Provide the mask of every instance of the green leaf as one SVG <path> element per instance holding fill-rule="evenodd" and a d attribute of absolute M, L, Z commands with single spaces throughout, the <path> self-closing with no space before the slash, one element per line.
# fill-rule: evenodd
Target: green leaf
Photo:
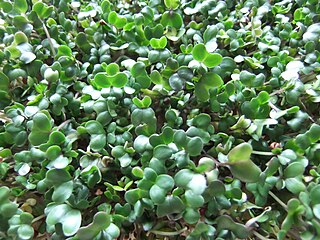
<path fill-rule="evenodd" d="M 57 58 L 58 58 L 62 56 L 64 56 L 72 58 L 73 56 L 73 54 L 71 48 L 66 45 L 61 45 L 58 47 L 58 51 L 56 57 Z"/>
<path fill-rule="evenodd" d="M 146 96 L 141 100 L 136 97 L 133 98 L 132 101 L 137 107 L 142 108 L 146 108 L 150 107 L 151 103 L 152 103 L 152 99 L 148 96 Z"/>
<path fill-rule="evenodd" d="M 93 222 L 85 227 L 81 227 L 78 231 L 76 236 L 80 239 L 78 240 L 90 240 L 95 238 L 99 233 L 100 232 L 106 229 L 110 226 L 111 222 L 111 216 L 108 214 L 104 212 L 99 212 L 94 215 L 94 217 Z"/>
<path fill-rule="evenodd" d="M 2 202 L 6 200 L 7 200 L 10 195 L 10 190 L 9 188 L 5 186 L 1 186 L 0 189 L 0 202 Z"/>
<path fill-rule="evenodd" d="M 202 207 L 204 203 L 204 199 L 201 195 L 195 194 L 191 190 L 187 190 L 185 193 L 185 198 L 187 203 L 189 207 L 194 208 L 198 208 Z"/>
<path fill-rule="evenodd" d="M 194 174 L 191 170 L 187 169 L 182 169 L 184 170 L 181 170 L 176 174 L 174 178 L 175 184 L 179 187 L 186 187 L 188 184 L 193 178 Z"/>
<path fill-rule="evenodd" d="M 160 23 L 164 26 L 169 26 L 173 27 L 177 29 L 180 29 L 182 27 L 183 21 L 182 16 L 175 12 L 171 12 L 167 11 L 162 15 Z"/>
<path fill-rule="evenodd" d="M 217 230 L 220 231 L 223 229 L 226 229 L 231 231 L 239 238 L 243 239 L 247 238 L 249 234 L 249 230 L 243 225 L 238 223 L 235 223 L 230 216 L 224 215 L 221 216 L 216 219 L 218 227 Z"/>
<path fill-rule="evenodd" d="M 109 64 L 106 68 L 106 71 L 108 75 L 116 75 L 119 71 L 119 65 L 115 63 L 113 63 Z"/>
<path fill-rule="evenodd" d="M 122 28 L 126 25 L 127 21 L 127 19 L 126 18 L 119 15 L 114 11 L 113 11 L 109 13 L 108 18 L 108 22 L 113 25 L 117 28 Z"/>
<path fill-rule="evenodd" d="M 54 191 L 52 195 L 52 200 L 57 203 L 62 203 L 66 201 L 72 194 L 73 190 L 73 181 L 69 181 L 61 184 L 54 188 Z"/>
<path fill-rule="evenodd" d="M 59 78 L 59 72 L 56 70 L 51 69 L 53 68 L 47 68 L 44 73 L 44 77 L 47 81 L 52 82 L 56 82 Z"/>
<path fill-rule="evenodd" d="M 21 54 L 20 59 L 24 64 L 28 64 L 32 62 L 32 61 L 36 59 L 36 55 L 31 52 L 25 52 Z"/>
<path fill-rule="evenodd" d="M 228 161 L 230 164 L 230 169 L 233 175 L 240 180 L 246 182 L 257 182 L 259 178 L 261 171 L 259 167 L 253 163 L 250 159 L 251 154 L 253 150 L 251 145 L 247 143 L 241 143 L 235 147 L 229 152 L 228 157 Z"/>
<path fill-rule="evenodd" d="M 153 49 L 164 49 L 166 47 L 167 43 L 167 38 L 164 36 L 163 36 L 159 39 L 153 38 L 150 40 L 150 44 Z"/>
<path fill-rule="evenodd" d="M 319 38 L 320 34 L 320 23 L 315 23 L 311 25 L 307 28 L 307 30 L 303 35 L 303 40 L 306 42 L 310 41 L 315 42 Z"/>
<path fill-rule="evenodd" d="M 192 52 L 193 58 L 198 61 L 201 62 L 205 60 L 208 54 L 207 50 L 206 49 L 204 44 L 198 44 L 193 48 Z"/>
<path fill-rule="evenodd" d="M 320 204 L 317 204 L 313 206 L 313 213 L 316 218 L 320 219 Z"/>
<path fill-rule="evenodd" d="M 185 79 L 181 78 L 178 73 L 174 73 L 176 74 L 171 75 L 169 79 L 169 84 L 172 89 L 176 91 L 179 91 L 183 89 L 185 85 Z"/>
<path fill-rule="evenodd" d="M 72 208 L 69 205 L 65 204 L 59 204 L 61 205 L 57 205 L 53 206 L 47 214 L 46 222 L 49 226 L 53 226 L 58 223 L 62 223 L 62 228 L 64 235 L 68 236 L 72 236 L 73 235 L 77 232 L 81 225 L 81 219 L 82 221 L 81 213 L 80 211 Z"/>
<path fill-rule="evenodd" d="M 171 148 L 166 145 L 159 145 L 155 147 L 154 152 L 154 157 L 160 160 L 164 160 L 164 161 L 169 159 L 171 157 L 172 153 L 173 153 Z"/>
<path fill-rule="evenodd" d="M 133 146 L 137 153 L 138 152 L 143 152 L 149 148 L 150 147 L 149 138 L 143 135 L 139 135 L 134 141 L 134 145 Z"/>
<path fill-rule="evenodd" d="M 287 178 L 285 181 L 285 185 L 287 189 L 291 192 L 295 194 L 297 194 L 305 190 L 306 187 L 305 186 L 300 179 L 293 177 L 295 178 Z"/>
<path fill-rule="evenodd" d="M 202 138 L 196 137 L 192 138 L 187 144 L 187 148 L 186 149 L 190 156 L 196 156 L 200 155 L 200 154 L 203 149 L 203 143 L 201 139 Z"/>
<path fill-rule="evenodd" d="M 157 179 L 156 177 L 156 182 L 155 182 L 157 186 L 158 186 L 166 191 L 171 191 L 174 186 L 174 181 L 172 177 L 168 175 L 164 174 L 160 174 L 162 175 L 158 175 Z"/>
<path fill-rule="evenodd" d="M 125 154 L 121 157 L 119 158 L 120 164 L 121 167 L 123 168 L 127 167 L 131 164 L 132 160 L 132 159 L 127 152 L 126 154 Z"/>
<path fill-rule="evenodd" d="M 14 42 L 17 44 L 15 45 L 19 45 L 23 43 L 28 43 L 28 39 L 24 32 L 18 31 L 20 32 L 16 32 L 14 36 Z"/>
<path fill-rule="evenodd" d="M 197 166 L 196 171 L 200 173 L 204 172 L 208 172 L 214 169 L 215 165 L 215 164 L 214 160 L 208 157 L 203 157 L 199 160 L 198 167 Z"/>
<path fill-rule="evenodd" d="M 51 122 L 47 115 L 41 112 L 39 112 L 35 114 L 33 118 L 33 123 L 32 130 L 28 138 L 31 144 L 37 146 L 41 144 L 46 142 L 49 138 L 49 136 L 51 128 Z"/>
<path fill-rule="evenodd" d="M 50 161 L 54 160 L 60 156 L 61 152 L 61 148 L 59 146 L 55 145 L 52 146 L 51 146 L 47 149 L 46 153 L 47 157 Z"/>
<path fill-rule="evenodd" d="M 21 224 L 17 231 L 17 235 L 18 235 L 20 239 L 31 239 L 34 235 L 34 230 L 30 225 L 24 224 L 22 226 Z"/>
<path fill-rule="evenodd" d="M 107 77 L 110 79 L 108 79 L 112 84 L 112 86 L 119 88 L 121 88 L 125 86 L 128 80 L 127 76 L 126 74 L 121 72 L 122 73 L 117 73 L 117 74 L 113 76 L 112 76 Z"/>
<path fill-rule="evenodd" d="M 209 91 L 211 88 L 220 87 L 222 84 L 223 86 L 223 81 L 220 76 L 214 73 L 210 72 L 208 73 L 207 73 L 202 77 L 198 83 L 196 83 L 195 89 L 195 93 L 199 101 L 204 102 L 208 100 L 210 96 Z"/>
<path fill-rule="evenodd" d="M 203 113 L 202 113 L 198 115 L 193 119 L 192 123 L 197 127 L 202 128 L 207 128 L 209 125 L 211 121 L 211 119 L 210 115 Z"/>
<path fill-rule="evenodd" d="M 89 188 L 94 188 L 97 183 L 101 182 L 102 176 L 100 169 L 96 166 L 94 165 L 90 166 L 90 165 L 87 167 L 82 171 L 81 172 L 81 177 L 86 184 L 87 184 Z"/>
<path fill-rule="evenodd" d="M 14 3 L 14 9 L 18 11 L 20 13 L 25 13 L 28 9 L 28 5 L 26 0 L 15 0 Z"/>
<path fill-rule="evenodd" d="M 144 89 L 149 87 L 151 83 L 151 80 L 146 71 L 146 67 L 144 63 L 142 62 L 136 62 L 131 69 L 131 73 L 132 75 L 135 79 L 138 84 Z"/>
<path fill-rule="evenodd" d="M 54 7 L 53 6 L 49 6 L 49 7 L 44 3 L 40 1 L 39 1 L 35 3 L 32 8 L 33 11 L 36 12 L 36 13 L 40 19 L 44 19 L 49 17 L 53 11 L 54 9 Z"/>
<path fill-rule="evenodd" d="M 68 171 L 64 169 L 51 169 L 47 171 L 45 180 L 49 183 L 52 184 L 58 185 L 63 183 L 66 182 L 70 181 L 72 177 Z"/>
<path fill-rule="evenodd" d="M 207 67 L 211 68 L 218 65 L 222 62 L 222 56 L 220 54 L 216 53 L 208 53 L 208 54 L 203 61 L 203 62 Z"/>
<path fill-rule="evenodd" d="M 149 192 L 151 200 L 155 203 L 158 204 L 163 203 L 165 200 L 166 194 L 166 190 L 157 185 L 153 185 L 150 190 Z"/>
<path fill-rule="evenodd" d="M 178 213 L 182 212 L 185 208 L 185 207 L 182 201 L 179 197 L 175 196 L 167 196 L 164 202 L 160 204 L 159 205 L 157 208 L 157 213 L 158 217 L 162 217 L 169 214 Z"/>
<path fill-rule="evenodd" d="M 94 77 L 94 81 L 97 85 L 98 86 L 103 88 L 107 88 L 111 86 L 111 84 L 110 80 L 107 75 L 108 74 L 102 73 L 97 73 Z"/>
<path fill-rule="evenodd" d="M 298 162 L 294 162 L 289 165 L 289 166 L 285 168 L 284 173 L 285 178 L 290 178 L 300 176 L 303 174 L 305 169 L 302 163 Z"/>
<path fill-rule="evenodd" d="M 203 62 L 206 66 L 210 68 L 219 65 L 222 61 L 222 57 L 220 54 L 216 53 L 209 53 L 206 48 L 204 44 L 200 43 L 201 44 L 198 44 L 193 48 L 192 53 L 194 59 L 200 62 Z"/>
<path fill-rule="evenodd" d="M 90 148 L 95 151 L 101 151 L 104 147 L 106 144 L 106 137 L 105 132 L 102 125 L 98 121 L 92 120 L 86 123 L 85 127 L 88 132 L 91 136 L 90 141 Z"/>
<path fill-rule="evenodd" d="M 317 185 L 313 187 L 310 192 L 310 199 L 312 204 L 319 204 L 320 202 L 320 185 Z"/>
<path fill-rule="evenodd" d="M 130 189 L 132 190 L 128 190 L 125 194 L 125 200 L 129 203 L 133 205 L 134 204 L 140 199 L 147 196 L 147 192 L 145 190 L 137 189 Z"/>
<path fill-rule="evenodd" d="M 64 134 L 62 132 L 58 131 L 55 131 L 51 132 L 51 133 L 49 137 L 49 141 L 48 142 L 53 145 L 55 144 L 60 145 L 58 144 L 62 144 L 64 143 L 66 139 Z"/>
<path fill-rule="evenodd" d="M 199 174 L 194 174 L 192 178 L 188 183 L 186 187 L 191 190 L 193 191 L 193 193 L 198 195 L 202 194 L 205 190 L 207 186 L 206 183 L 206 179 L 203 175 Z"/>
<path fill-rule="evenodd" d="M 191 208 L 186 208 L 185 212 L 183 213 L 183 217 L 185 221 L 189 224 L 194 224 L 198 222 L 200 218 L 200 214 L 198 210 Z"/>
<path fill-rule="evenodd" d="M 5 13 L 9 13 L 13 8 L 12 3 L 10 2 L 5 1 L 1 1 L 0 4 L 0 9 L 2 9 Z"/>
<path fill-rule="evenodd" d="M 165 6 L 170 9 L 173 10 L 177 9 L 179 7 L 180 1 L 181 0 L 164 0 Z"/>
<path fill-rule="evenodd" d="M 157 177 L 157 174 L 152 168 L 148 167 L 144 169 L 144 174 L 145 178 L 153 182 L 155 182 Z"/>
<path fill-rule="evenodd" d="M 132 174 L 136 177 L 141 179 L 142 177 L 143 179 L 143 170 L 139 167 L 137 166 L 132 169 Z"/>

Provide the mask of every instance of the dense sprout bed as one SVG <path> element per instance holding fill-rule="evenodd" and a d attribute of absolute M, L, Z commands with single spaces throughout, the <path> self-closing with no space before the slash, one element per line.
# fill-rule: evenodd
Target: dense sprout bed
<path fill-rule="evenodd" d="M 277 1 L 252 0 L 200 1 L 168 0 L 132 1 L 12 0 L 0 0 L 0 239 L 77 239 L 81 240 L 128 239 L 320 239 L 320 128 L 319 124 L 320 72 L 320 7 L 317 0 L 291 0 Z"/>

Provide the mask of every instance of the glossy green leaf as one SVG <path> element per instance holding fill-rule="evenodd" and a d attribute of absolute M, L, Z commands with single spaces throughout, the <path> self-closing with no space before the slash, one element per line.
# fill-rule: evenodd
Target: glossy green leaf
<path fill-rule="evenodd" d="M 114 11 L 113 11 L 109 13 L 108 18 L 109 23 L 113 25 L 117 28 L 122 28 L 126 25 L 127 21 L 127 19 L 126 18 L 119 15 Z"/>
<path fill-rule="evenodd" d="M 94 82 L 100 87 L 107 88 L 111 86 L 111 84 L 110 80 L 106 74 L 104 73 L 97 73 L 94 78 Z"/>
<path fill-rule="evenodd" d="M 49 183 L 58 185 L 63 183 L 66 182 L 70 181 L 72 177 L 71 177 L 70 173 L 66 170 L 62 169 L 51 169 L 47 171 L 45 180 Z"/>
<path fill-rule="evenodd" d="M 167 38 L 164 36 L 163 36 L 159 39 L 153 38 L 150 40 L 150 44 L 152 48 L 157 49 L 164 49 L 166 47 L 167 43 Z"/>
<path fill-rule="evenodd" d="M 166 145 L 157 145 L 159 146 L 155 147 L 154 152 L 154 157 L 159 159 L 162 160 L 167 160 L 171 157 L 172 153 L 173 153 L 171 148 Z"/>
<path fill-rule="evenodd" d="M 31 144 L 35 145 L 39 145 L 46 142 L 48 140 L 51 128 L 51 122 L 47 115 L 41 112 L 38 113 L 33 116 L 33 123 L 32 130 L 28 138 Z"/>
<path fill-rule="evenodd" d="M 5 13 L 9 13 L 13 8 L 12 4 L 11 2 L 3 1 L 1 2 L 0 3 L 0 7 Z"/>
<path fill-rule="evenodd" d="M 203 149 L 203 144 L 202 140 L 198 137 L 195 137 L 190 140 L 189 141 L 187 144 L 187 152 L 188 152 L 190 156 L 196 156 L 200 155 L 200 154 Z"/>
<path fill-rule="evenodd" d="M 228 161 L 230 164 L 230 169 L 233 175 L 240 180 L 246 182 L 254 182 L 258 181 L 261 172 L 260 168 L 251 161 L 250 158 L 251 155 L 253 150 L 251 145 L 247 143 L 241 143 L 235 147 L 229 152 L 228 157 Z"/>
<path fill-rule="evenodd" d="M 132 99 L 132 101 L 137 107 L 142 108 L 146 108 L 150 107 L 150 106 L 152 102 L 151 98 L 148 96 L 146 96 L 141 100 L 136 97 Z"/>
<path fill-rule="evenodd" d="M 40 19 L 44 19 L 49 17 L 53 11 L 54 10 L 53 6 L 48 6 L 44 3 L 39 1 L 34 4 L 32 8 L 36 13 Z"/>
<path fill-rule="evenodd" d="M 111 223 L 111 216 L 104 212 L 99 212 L 94 215 L 94 217 L 93 222 L 90 224 L 84 227 L 82 227 L 78 230 L 77 235 L 77 237 L 81 240 L 89 240 L 93 239 L 102 231 L 109 227 Z"/>
<path fill-rule="evenodd" d="M 285 181 L 286 188 L 291 192 L 295 194 L 297 194 L 305 190 L 305 186 L 301 180 L 297 178 L 293 177 L 294 178 L 287 178 Z"/>
<path fill-rule="evenodd" d="M 152 186 L 149 193 L 150 195 L 151 200 L 155 203 L 158 204 L 163 203 L 165 200 L 166 195 L 166 191 L 164 189 L 157 185 L 153 185 L 155 186 Z"/>
<path fill-rule="evenodd" d="M 59 72 L 56 70 L 51 69 L 53 68 L 47 68 L 44 73 L 44 77 L 47 81 L 52 82 L 56 82 L 59 78 Z"/>
<path fill-rule="evenodd" d="M 191 208 L 186 208 L 185 212 L 183 213 L 183 217 L 185 221 L 189 224 L 194 224 L 198 222 L 200 218 L 200 214 L 198 210 Z"/>
<path fill-rule="evenodd" d="M 296 162 L 291 163 L 287 168 L 285 168 L 284 172 L 284 176 L 287 178 L 293 178 L 291 177 L 301 176 L 303 173 L 305 169 L 302 163 Z"/>
<path fill-rule="evenodd" d="M 91 136 L 90 143 L 90 148 L 94 150 L 95 151 L 99 151 L 103 149 L 106 143 L 106 137 L 105 132 L 102 125 L 97 121 L 93 120 L 89 121 L 85 124 L 86 129 Z"/>
<path fill-rule="evenodd" d="M 196 85 L 195 88 L 195 93 L 196 95 L 199 100 L 200 101 L 204 102 L 208 100 L 210 96 L 209 91 L 212 88 L 218 87 L 222 85 L 223 83 L 223 81 L 220 76 L 214 73 L 210 72 L 205 74 Z"/>
<path fill-rule="evenodd" d="M 172 0 L 174 1 L 169 0 L 165 0 L 164 2 L 166 7 L 171 9 L 173 10 L 177 9 L 180 3 L 180 1 L 178 0 Z"/>
<path fill-rule="evenodd" d="M 200 195 L 194 194 L 193 191 L 189 190 L 188 189 L 185 193 L 185 198 L 187 203 L 189 207 L 194 208 L 198 208 L 203 206 L 204 202 L 204 198 Z"/>
<path fill-rule="evenodd" d="M 55 188 L 52 196 L 52 200 L 57 203 L 62 203 L 66 201 L 71 195 L 73 190 L 73 183 L 72 181 L 68 181 L 61 184 L 56 187 Z"/>
<path fill-rule="evenodd" d="M 182 27 L 183 21 L 182 17 L 177 13 L 175 12 L 170 12 L 166 11 L 162 16 L 160 21 L 163 26 L 169 26 L 173 27 L 177 29 L 180 29 Z"/>
<path fill-rule="evenodd" d="M 193 54 L 194 59 L 200 62 L 204 61 L 206 58 L 208 54 L 204 45 L 202 44 L 198 44 L 193 48 L 192 52 L 192 56 Z"/>
<path fill-rule="evenodd" d="M 179 197 L 173 196 L 167 196 L 164 202 L 158 205 L 157 210 L 157 215 L 160 217 L 162 217 L 166 215 L 175 213 L 179 213 L 183 211 L 185 207 L 182 201 Z"/>
<path fill-rule="evenodd" d="M 72 208 L 69 205 L 65 204 L 59 204 L 61 205 L 56 205 L 52 207 L 47 215 L 46 222 L 49 226 L 53 226 L 58 223 L 61 223 L 63 232 L 66 236 L 71 236 L 75 234 L 77 232 L 81 225 L 81 221 L 82 219 L 80 211 Z"/>
<path fill-rule="evenodd" d="M 25 13 L 28 9 L 28 5 L 26 0 L 15 0 L 14 3 L 14 9 L 20 13 Z"/>

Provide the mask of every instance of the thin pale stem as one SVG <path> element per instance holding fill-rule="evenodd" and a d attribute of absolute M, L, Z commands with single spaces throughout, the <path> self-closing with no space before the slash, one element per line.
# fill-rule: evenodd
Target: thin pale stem
<path fill-rule="evenodd" d="M 49 42 L 50 47 L 53 55 L 55 56 L 56 54 L 56 52 L 54 48 L 52 40 L 48 30 L 44 22 L 43 23 L 43 27 L 46 35 Z"/>
<path fill-rule="evenodd" d="M 271 152 L 256 151 L 252 151 L 253 154 L 259 155 L 270 156 L 274 156 L 275 154 Z"/>
<path fill-rule="evenodd" d="M 58 126 L 57 131 L 60 131 L 63 127 L 71 122 L 70 118 L 69 120 L 67 120 L 63 122 Z"/>
<path fill-rule="evenodd" d="M 32 224 L 46 217 L 46 216 L 47 215 L 43 214 L 37 217 L 32 220 Z"/>
<path fill-rule="evenodd" d="M 149 232 L 157 235 L 168 236 L 173 236 L 178 235 L 182 233 L 187 230 L 187 227 L 184 228 L 177 231 L 170 232 L 164 231 L 154 230 L 150 230 Z"/>
<path fill-rule="evenodd" d="M 257 231 L 253 231 L 253 233 L 258 239 L 263 240 L 270 240 L 270 239 L 263 236 L 259 233 Z"/>
<path fill-rule="evenodd" d="M 270 191 L 269 190 L 269 195 L 277 202 L 287 211 L 287 207 L 285 203 L 274 194 Z"/>

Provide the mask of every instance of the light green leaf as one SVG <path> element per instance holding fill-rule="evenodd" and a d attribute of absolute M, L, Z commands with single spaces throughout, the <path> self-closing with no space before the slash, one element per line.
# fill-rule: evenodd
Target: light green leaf
<path fill-rule="evenodd" d="M 164 0 L 165 6 L 170 9 L 173 10 L 177 9 L 179 7 L 180 1 L 181 0 Z"/>
<path fill-rule="evenodd" d="M 82 221 L 81 213 L 80 211 L 72 208 L 69 205 L 65 204 L 61 204 L 53 207 L 47 215 L 46 222 L 49 226 L 53 226 L 58 223 L 61 223 L 63 232 L 66 236 L 71 236 L 75 234 L 77 232 L 81 225 L 81 219 Z"/>
<path fill-rule="evenodd" d="M 52 200 L 57 203 L 62 203 L 66 201 L 71 195 L 73 191 L 73 181 L 69 181 L 61 184 L 54 188 L 54 191 L 52 195 Z"/>

